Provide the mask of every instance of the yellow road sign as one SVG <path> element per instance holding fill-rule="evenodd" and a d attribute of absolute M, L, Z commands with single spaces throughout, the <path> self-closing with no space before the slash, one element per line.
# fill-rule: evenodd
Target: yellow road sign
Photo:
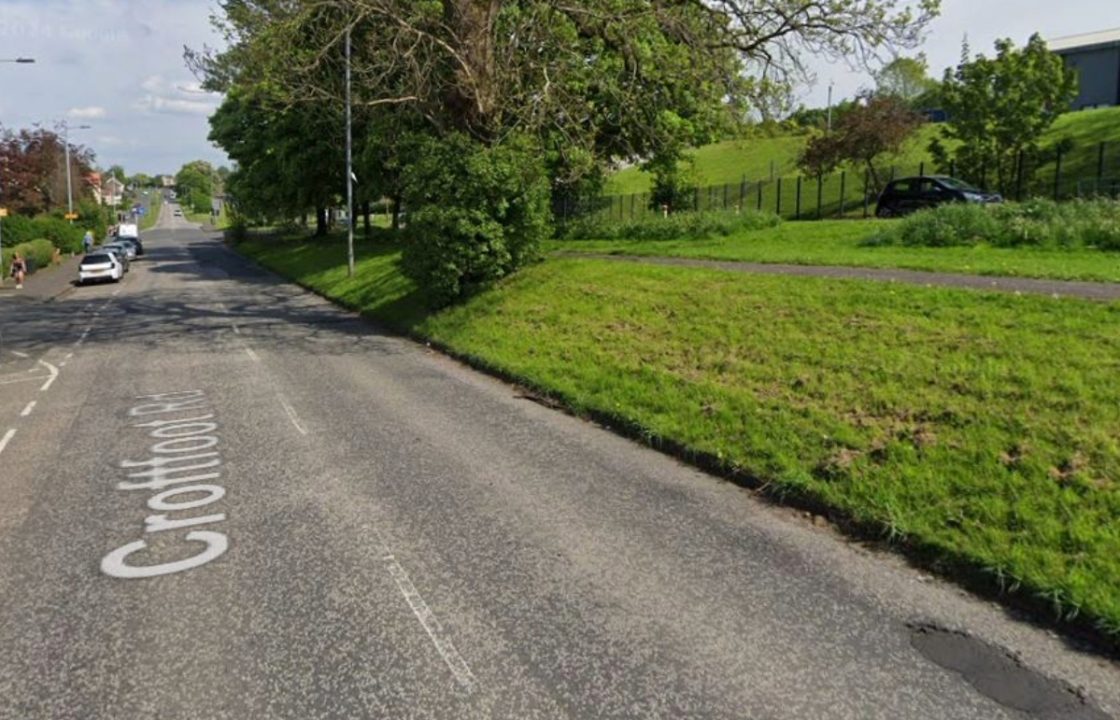
<path fill-rule="evenodd" d="M 68 213 L 64 215 L 64 216 L 66 220 L 75 220 L 79 218 L 79 215 L 76 213 Z"/>
<path fill-rule="evenodd" d="M 5 208 L 0 208 L 0 218 L 7 217 L 8 217 L 8 210 Z"/>

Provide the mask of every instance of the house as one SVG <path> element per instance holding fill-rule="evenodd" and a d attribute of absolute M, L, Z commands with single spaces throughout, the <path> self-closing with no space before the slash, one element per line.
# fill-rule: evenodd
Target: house
<path fill-rule="evenodd" d="M 123 195 L 125 188 L 124 184 L 111 175 L 107 180 L 103 180 L 101 184 L 101 204 L 113 207 L 118 206 L 122 201 Z"/>
<path fill-rule="evenodd" d="M 1109 30 L 1054 39 L 1048 43 L 1050 49 L 1063 58 L 1067 67 L 1074 69 L 1078 76 L 1078 94 L 1071 107 L 1076 110 L 1097 107 L 1120 106 L 1120 28 Z"/>

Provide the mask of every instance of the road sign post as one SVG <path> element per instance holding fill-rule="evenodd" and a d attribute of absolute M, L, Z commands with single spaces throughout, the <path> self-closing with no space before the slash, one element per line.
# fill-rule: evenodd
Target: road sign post
<path fill-rule="evenodd" d="M 2 271 L 3 265 L 3 243 L 2 230 L 3 218 L 7 217 L 8 213 L 7 208 L 0 208 L 0 286 L 4 285 L 5 278 Z"/>

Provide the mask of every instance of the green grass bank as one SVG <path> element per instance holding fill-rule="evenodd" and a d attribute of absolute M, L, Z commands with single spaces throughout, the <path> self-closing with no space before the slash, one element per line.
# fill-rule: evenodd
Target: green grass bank
<path fill-rule="evenodd" d="M 429 314 L 413 286 L 399 272 L 399 252 L 390 245 L 359 242 L 356 276 L 347 279 L 343 242 L 256 238 L 238 244 L 240 251 L 280 273 L 400 331 L 417 334 L 552 396 L 576 412 L 591 414 L 766 486 L 770 492 L 832 509 L 847 520 L 903 544 L 935 566 L 966 571 L 1095 626 L 1115 641 L 1120 635 L 1120 391 L 1115 379 L 1120 368 L 1120 305 L 850 281 L 761 276 L 572 259 L 548 259 L 461 306 Z"/>

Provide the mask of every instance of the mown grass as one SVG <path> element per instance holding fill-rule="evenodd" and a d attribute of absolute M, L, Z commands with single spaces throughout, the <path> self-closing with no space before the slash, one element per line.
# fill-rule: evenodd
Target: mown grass
<path fill-rule="evenodd" d="M 145 231 L 154 227 L 158 220 L 160 213 L 163 200 L 163 195 L 161 190 L 149 190 L 145 200 L 147 212 L 140 220 L 139 227 L 140 231 Z"/>
<path fill-rule="evenodd" d="M 1021 586 L 1069 614 L 1080 613 L 1115 638 L 1120 637 L 1120 392 L 1114 380 L 1120 368 L 1120 305 L 806 278 L 770 277 L 570 259 L 551 260 L 531 268 L 461 306 L 429 315 L 414 287 L 398 273 L 399 254 L 392 247 L 361 243 L 356 278 L 346 279 L 341 242 L 275 242 L 258 239 L 240 245 L 242 251 L 281 273 L 403 331 L 417 334 L 545 391 L 575 410 L 612 418 L 650 438 L 671 442 L 769 485 L 773 491 L 811 499 L 952 563 L 981 568 L 1009 587 Z"/>
<path fill-rule="evenodd" d="M 871 219 L 786 222 L 773 228 L 737 232 L 729 236 L 697 240 L 558 240 L 549 242 L 546 249 L 552 252 L 584 252 L 759 262 L 896 268 L 987 275 L 1120 282 L 1120 253 L 1083 249 L 999 248 L 981 244 L 965 247 L 918 247 L 876 244 L 871 240 L 897 226 L 900 221 Z"/>

